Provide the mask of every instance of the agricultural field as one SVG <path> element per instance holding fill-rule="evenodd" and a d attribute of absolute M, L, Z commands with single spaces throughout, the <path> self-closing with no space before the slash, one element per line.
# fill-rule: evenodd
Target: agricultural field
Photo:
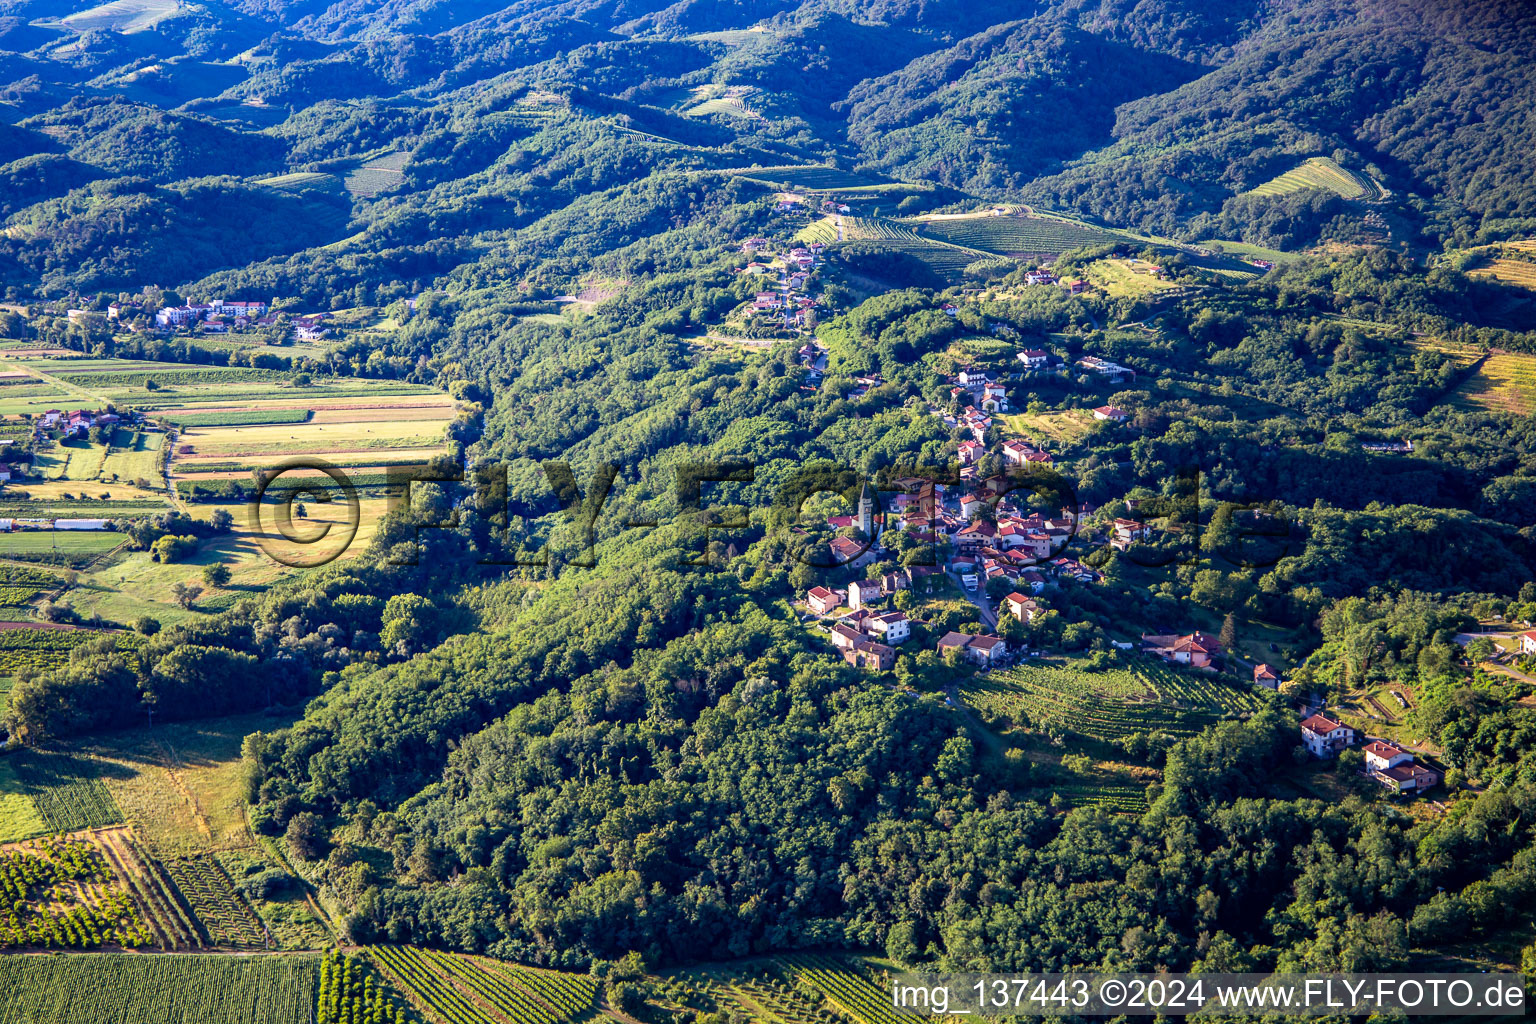
<path fill-rule="evenodd" d="M 973 217 L 911 220 L 901 222 L 916 231 L 920 237 L 997 255 L 1045 257 L 1057 255 L 1071 249 L 1126 240 L 1125 236 L 1068 220 L 1024 215 L 979 215 Z"/>
<path fill-rule="evenodd" d="M 992 258 L 995 254 L 946 242 L 924 238 L 906 223 L 879 218 L 843 216 L 839 218 L 842 224 L 843 241 L 862 241 L 878 243 L 881 247 L 910 256 L 924 263 L 942 278 L 953 281 L 959 279 L 966 267 L 978 260 Z M 837 227 L 833 224 L 830 238 L 824 237 L 825 229 L 801 231 L 802 240 L 823 240 L 835 245 Z M 828 224 L 833 222 L 821 221 L 817 224 Z"/>
<path fill-rule="evenodd" d="M 126 34 L 151 30 L 164 21 L 174 17 L 183 10 L 183 4 L 176 0 L 111 0 L 111 2 L 74 13 L 61 18 L 59 23 L 81 35 L 96 28 Z"/>
<path fill-rule="evenodd" d="M 266 714 L 258 714 L 194 722 L 158 724 L 153 728 L 113 734 L 89 748 L 91 756 L 108 767 L 106 785 L 132 827 L 131 849 L 123 858 L 141 863 L 145 888 L 167 894 L 161 899 L 184 923 L 177 948 L 210 945 L 228 948 L 300 950 L 324 948 L 335 940 L 310 903 L 304 887 L 252 834 L 245 820 L 241 747 L 244 736 L 282 724 Z M 272 884 L 279 875 L 287 881 Z"/>
<path fill-rule="evenodd" d="M 1516 353 L 1500 353 L 1488 356 L 1477 370 L 1450 393 L 1446 400 L 1455 408 L 1528 415 L 1536 410 L 1536 356 Z"/>
<path fill-rule="evenodd" d="M 407 1024 L 410 1018 L 409 1012 L 391 987 L 384 983 L 366 961 L 360 958 L 333 952 L 326 955 L 320 965 L 317 1011 L 314 1024 L 355 1024 L 364 1020 L 371 1024 Z"/>
<path fill-rule="evenodd" d="M 49 832 L 47 823 L 42 818 L 30 793 L 22 783 L 10 759 L 0 757 L 0 843 L 9 843 L 33 838 Z"/>
<path fill-rule="evenodd" d="M 217 410 L 194 412 L 174 412 L 160 417 L 167 422 L 180 428 L 294 423 L 306 422 L 312 414 L 311 410 L 303 408 L 270 408 L 262 409 L 253 408 L 240 410 Z"/>
<path fill-rule="evenodd" d="M 0 912 L 0 949 L 91 949 L 106 946 L 148 946 L 152 936 L 134 900 L 96 844 L 87 841 L 54 837 L 0 849 L 0 902 L 6 908 Z"/>
<path fill-rule="evenodd" d="M 962 689 L 968 702 L 987 717 L 1011 721 L 1029 730 L 1073 734 L 1109 743 L 1137 731 L 1187 737 L 1224 716 L 1255 711 L 1264 705 L 1262 699 L 1251 691 L 1236 688 L 1217 677 L 1182 671 L 1148 661 L 1138 661 L 1133 668 L 1086 672 L 1069 663 L 1060 667 L 1031 664 L 978 677 Z"/>
<path fill-rule="evenodd" d="M 684 116 L 697 117 L 723 114 L 735 117 L 755 118 L 761 116 L 747 104 L 747 98 L 753 90 L 740 86 L 722 86 L 718 84 L 708 84 L 691 89 L 687 101 L 689 105 L 681 111 Z"/>
<path fill-rule="evenodd" d="M 370 198 L 396 187 L 404 180 L 403 169 L 409 158 L 408 152 L 389 153 L 364 163 L 346 173 L 343 187 L 355 197 Z"/>
<path fill-rule="evenodd" d="M 1141 298 L 1176 289 L 1177 285 L 1156 276 L 1147 263 L 1134 259 L 1112 258 L 1095 261 L 1086 268 L 1081 275 L 1096 286 L 1109 298 Z"/>
<path fill-rule="evenodd" d="M 162 861 L 164 869 L 194 915 L 205 927 L 210 944 L 216 947 L 249 951 L 266 949 L 268 945 L 262 923 L 250 906 L 235 889 L 229 876 L 218 860 L 210 855 L 194 855 Z"/>
<path fill-rule="evenodd" d="M 30 797 L 37 813 L 50 833 L 66 833 L 118 824 L 124 820 L 122 812 L 106 786 L 106 777 L 117 771 L 116 767 L 90 757 L 74 754 L 25 749 L 6 755 L 22 794 Z"/>
<path fill-rule="evenodd" d="M 1073 443 L 1088 435 L 1093 429 L 1096 423 L 1090 411 L 1079 409 L 1032 413 L 1000 414 L 1000 418 L 1011 432 L 1038 441 L 1050 441 L 1060 445 Z"/>
<path fill-rule="evenodd" d="M 889 981 L 892 964 L 866 957 L 818 954 L 797 954 L 787 956 L 698 966 L 667 972 L 656 978 L 669 1008 L 707 1014 L 720 1013 L 728 1017 L 791 1024 L 891 1024 L 911 1018 L 896 1013 L 890 1004 Z M 960 1017 L 935 1015 L 932 1019 L 956 1024 Z"/>
<path fill-rule="evenodd" d="M 597 1004 L 598 982 L 589 976 L 520 967 L 480 957 L 395 946 L 371 946 L 364 952 L 428 1019 L 461 1024 L 496 1024 L 509 1019 L 524 1024 L 554 1024 L 588 1016 Z"/>
<path fill-rule="evenodd" d="M 104 635 L 114 637 L 119 648 L 124 650 L 137 649 L 143 639 L 132 633 L 105 633 L 96 630 L 75 628 L 67 626 L 12 622 L 0 624 L 0 674 L 11 676 L 23 669 L 48 670 L 67 663 L 72 651 L 81 646 L 94 642 Z"/>
<path fill-rule="evenodd" d="M 1311 157 L 1297 167 L 1253 189 L 1247 195 L 1283 195 L 1308 189 L 1331 191 L 1345 199 L 1375 199 L 1380 197 L 1380 190 L 1369 178 L 1346 169 L 1328 157 Z"/>
<path fill-rule="evenodd" d="M 43 593 L 58 589 L 65 581 L 53 572 L 28 566 L 0 564 L 0 610 L 22 610 Z M 10 671 L 0 663 L 0 675 L 9 675 Z"/>
<path fill-rule="evenodd" d="M 93 954 L 62 957 L 0 957 L 0 1020 L 46 1024 L 304 1024 L 315 1018 L 320 957 L 316 955 L 233 957 L 222 956 Z"/>

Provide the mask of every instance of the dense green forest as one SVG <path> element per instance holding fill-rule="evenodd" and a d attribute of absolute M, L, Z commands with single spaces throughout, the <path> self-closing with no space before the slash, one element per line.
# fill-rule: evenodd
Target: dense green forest
<path fill-rule="evenodd" d="M 798 949 L 855 948 L 944 969 L 1390 970 L 1444 956 L 1504 965 L 1536 941 L 1536 712 L 1529 666 L 1494 675 L 1468 662 L 1456 637 L 1481 623 L 1536 619 L 1536 427 L 1526 383 L 1487 385 L 1492 360 L 1536 356 L 1536 303 L 1467 247 L 1533 235 L 1531 11 L 1520 3 L 1070 1 L 1048 4 L 816 0 L 315 3 L 257 0 L 179 8 L 152 23 L 84 27 L 21 0 L 0 11 L 0 332 L 12 350 L 268 370 L 301 389 L 318 377 L 406 382 L 455 401 L 434 476 L 391 509 L 360 554 L 170 621 L 123 621 L 55 663 L 20 668 L 4 714 L 7 744 L 50 747 L 124 729 L 273 709 L 275 723 L 246 737 L 240 779 L 251 822 L 321 894 L 348 943 L 411 942 L 578 969 L 637 950 L 653 965 Z M 924 544 L 893 537 L 869 569 L 815 565 L 829 522 L 796 517 L 802 500 L 937 469 L 959 481 L 963 367 L 1003 380 L 1011 408 L 980 431 L 982 476 L 1002 474 L 1006 438 L 1043 437 L 1051 471 L 1015 474 L 1042 514 L 1089 505 L 1071 551 L 1097 578 L 1044 591 L 1040 618 L 995 628 L 1095 694 L 1156 671 L 1134 648 L 1142 633 L 1208 631 L 1288 668 L 1284 691 L 1257 689 L 1243 655 L 1209 678 L 1165 669 L 1206 701 L 1166 700 L 1167 719 L 1112 736 L 1029 709 L 956 705 L 990 679 L 937 653 L 947 631 L 984 632 L 981 610 L 951 582 L 892 598 L 918 625 L 887 673 L 850 667 L 803 616 L 805 590 L 923 565 Z M 1447 769 L 1438 812 L 1390 799 L 1348 766 L 1319 768 L 1297 745 L 1301 709 L 1375 698 L 1408 691 L 1399 725 Z M 332 310 L 346 327 L 302 347 L 148 330 L 156 309 L 220 297 L 263 300 L 285 316 Z M 779 252 L 816 238 L 814 328 L 753 321 L 755 237 Z M 171 509 L 120 528 L 129 551 L 219 542 L 230 518 Z M 1139 510 L 1168 528 L 1125 550 L 1104 543 L 1113 519 Z M 922 215 L 967 214 L 950 242 Z M 1042 263 L 1081 289 L 1027 283 Z M 1296 169 L 1326 156 L 1344 185 Z M 1051 353 L 1051 371 L 1025 372 L 1024 350 Z M 1125 369 L 1114 384 L 1092 370 L 1095 358 Z M 708 465 L 698 502 L 683 483 Z"/>

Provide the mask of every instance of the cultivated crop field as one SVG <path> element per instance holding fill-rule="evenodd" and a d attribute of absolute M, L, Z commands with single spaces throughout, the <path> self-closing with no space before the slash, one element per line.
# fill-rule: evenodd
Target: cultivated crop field
<path fill-rule="evenodd" d="M 290 1024 L 312 1021 L 316 1009 L 319 957 L 315 955 L 236 957 L 170 954 L 151 956 L 115 954 L 99 954 L 62 957 L 0 957 L 0 1020 L 41 1024 Z"/>
<path fill-rule="evenodd" d="M 1346 199 L 1376 199 L 1379 194 L 1378 188 L 1368 179 L 1344 168 L 1328 157 L 1312 157 L 1297 167 L 1252 190 L 1249 194 L 1262 195 L 1282 195 L 1309 189 L 1314 189 L 1332 192 Z"/>
<path fill-rule="evenodd" d="M 396 946 L 371 946 L 365 952 L 410 1001 L 431 1018 L 458 1024 L 497 1024 L 508 1019 L 523 1024 L 555 1024 L 588 1016 L 596 1004 L 599 983 L 589 976 L 527 968 L 483 958 Z"/>
<path fill-rule="evenodd" d="M 29 623 L 0 623 L 0 675 L 14 675 L 22 669 L 48 670 L 67 663 L 71 652 L 80 646 L 91 643 L 105 635 L 113 637 L 121 650 L 135 649 L 141 645 L 143 639 L 135 634 L 121 633 L 104 633 L 100 631 Z"/>
<path fill-rule="evenodd" d="M 218 410 L 198 412 L 173 412 L 160 417 L 167 422 L 180 428 L 289 423 L 299 423 L 307 421 L 311 414 L 310 410 L 302 408 L 251 408 L 242 410 Z"/>
<path fill-rule="evenodd" d="M 1191 735 L 1225 714 L 1256 711 L 1263 703 L 1256 695 L 1195 671 L 1187 673 L 1144 661 L 1133 668 L 1089 672 L 1073 667 L 1022 666 L 980 677 L 964 688 L 967 700 L 984 713 L 1008 719 L 1035 731 L 1072 732 L 1099 741 L 1113 741 L 1134 732 L 1164 733 L 1177 736 Z"/>
<path fill-rule="evenodd" d="M 403 168 L 410 157 L 408 153 L 400 152 L 387 154 L 362 164 L 347 173 L 344 179 L 344 188 L 353 195 L 360 198 L 369 198 L 398 186 L 404 179 Z"/>
<path fill-rule="evenodd" d="M 917 231 L 919 236 L 993 254 L 1050 256 L 1076 248 L 1125 240 L 1124 236 L 1065 220 L 1019 215 L 994 216 L 982 215 L 974 217 L 903 221 Z"/>
<path fill-rule="evenodd" d="M 41 593 L 59 588 L 63 581 L 57 574 L 44 570 L 26 566 L 0 564 L 0 607 L 13 607 L 27 605 Z M 0 663 L 0 675 L 11 675 Z"/>
<path fill-rule="evenodd" d="M 213 856 L 196 855 L 164 861 L 162 865 L 191 910 L 204 925 L 212 944 L 221 947 L 248 951 L 266 949 L 266 944 L 261 923 L 252 909 L 236 891 L 223 867 Z"/>
<path fill-rule="evenodd" d="M 22 792 L 30 797 L 38 814 L 50 832 L 65 833 L 117 824 L 123 822 L 123 814 L 105 784 L 104 778 L 113 768 L 95 759 L 71 754 L 25 750 L 8 755 Z"/>
<path fill-rule="evenodd" d="M 90 842 L 53 837 L 12 847 L 0 852 L 0 948 L 85 949 L 105 946 L 142 946 L 150 943 L 150 932 L 127 889 L 123 887 L 99 848 Z"/>
<path fill-rule="evenodd" d="M 1458 408 L 1512 413 L 1518 415 L 1528 415 L 1536 410 L 1536 356 L 1516 353 L 1502 353 L 1488 356 L 1476 372 L 1451 392 L 1448 402 Z"/>

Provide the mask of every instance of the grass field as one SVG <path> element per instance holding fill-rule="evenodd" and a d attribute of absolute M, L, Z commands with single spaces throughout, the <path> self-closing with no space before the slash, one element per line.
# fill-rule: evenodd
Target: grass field
<path fill-rule="evenodd" d="M 1108 298 L 1141 298 L 1177 288 L 1172 282 L 1158 278 L 1143 261 L 1129 259 L 1112 258 L 1095 261 L 1086 268 L 1083 276 L 1100 289 Z"/>
<path fill-rule="evenodd" d="M 38 810 L 30 792 L 21 781 L 10 758 L 0 758 L 0 844 L 29 839 L 46 833 L 49 827 Z"/>
<path fill-rule="evenodd" d="M 1467 272 L 1469 277 L 1495 281 L 1530 291 L 1536 291 L 1536 242 L 1515 242 L 1491 248 L 1480 264 Z"/>
<path fill-rule="evenodd" d="M 1476 372 L 1451 392 L 1446 401 L 1458 408 L 1512 413 L 1527 416 L 1536 410 L 1536 356 L 1524 354 L 1504 353 L 1488 356 Z"/>
<path fill-rule="evenodd" d="M 0 958 L 0 1020 L 31 1024 L 305 1024 L 314 1018 L 320 957 L 312 955 L 243 957 L 184 955 L 85 954 L 68 956 Z"/>
<path fill-rule="evenodd" d="M 1283 195 L 1308 189 L 1330 191 L 1346 199 L 1376 199 L 1379 195 L 1379 189 L 1365 177 L 1342 167 L 1329 157 L 1311 157 L 1293 169 L 1252 190 L 1247 194 L 1260 195 Z"/>
<path fill-rule="evenodd" d="M 1063 410 L 1037 413 L 1002 414 L 1000 418 L 1011 431 L 1026 437 L 1048 440 L 1064 444 L 1074 442 L 1086 436 L 1093 428 L 1096 422 L 1088 410 Z"/>
<path fill-rule="evenodd" d="M 124 543 L 122 535 L 113 532 L 91 531 L 17 531 L 0 534 L 0 558 L 22 561 L 81 568 Z"/>

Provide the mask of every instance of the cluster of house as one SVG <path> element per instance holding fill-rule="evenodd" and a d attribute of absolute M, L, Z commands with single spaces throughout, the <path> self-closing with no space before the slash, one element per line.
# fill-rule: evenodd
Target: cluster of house
<path fill-rule="evenodd" d="M 1432 788 L 1442 780 L 1441 772 L 1416 763 L 1412 753 L 1384 739 L 1366 742 L 1362 750 L 1368 776 L 1395 793 L 1415 793 Z M 1313 714 L 1301 723 L 1300 730 L 1304 746 L 1317 757 L 1331 758 L 1359 741 L 1359 735 L 1352 727 L 1322 714 Z"/>
<path fill-rule="evenodd" d="M 773 276 L 778 282 L 777 289 L 757 292 L 748 311 L 749 316 L 785 326 L 809 329 L 815 327 L 818 302 L 804 291 L 814 270 L 822 261 L 825 245 L 819 242 L 798 246 L 778 255 L 771 251 L 771 244 L 767 239 L 753 238 L 742 244 L 742 252 L 751 255 L 754 259 L 739 272 L 753 276 Z M 776 259 L 782 266 L 774 265 Z"/>
<path fill-rule="evenodd" d="M 951 380 L 950 398 L 952 403 L 959 404 L 967 399 L 974 408 L 990 413 L 1006 413 L 1009 409 L 1005 386 L 984 371 L 973 367 L 964 367 Z"/>
<path fill-rule="evenodd" d="M 161 308 L 155 315 L 155 324 L 162 329 L 193 327 L 204 333 L 225 333 L 232 329 L 243 329 L 248 327 L 267 328 L 277 325 L 280 316 L 268 312 L 267 302 L 214 299 L 206 303 L 188 304 Z M 324 322 L 332 317 L 328 311 L 291 317 L 298 340 L 318 340 L 331 334 Z M 114 303 L 108 307 L 108 319 L 118 319 L 129 307 Z"/>
<path fill-rule="evenodd" d="M 1071 558 L 1054 557 L 1067 543 L 1083 517 L 1092 513 L 1094 506 L 1083 504 L 1076 510 L 1064 508 L 1056 518 L 1021 509 L 1005 494 L 1006 480 L 977 480 L 962 467 L 962 481 L 968 487 L 957 495 L 941 486 L 918 480 L 897 482 L 904 490 L 893 499 L 899 528 L 930 544 L 941 536 L 949 539 L 953 552 L 950 565 L 967 589 L 977 589 L 999 577 L 1037 594 L 1046 587 L 1049 577 L 1097 583 L 1101 575 Z M 986 507 L 992 510 L 987 518 L 977 515 Z"/>
<path fill-rule="evenodd" d="M 1414 450 L 1414 443 L 1411 439 L 1403 441 L 1382 441 L 1366 442 L 1361 444 L 1362 451 L 1395 454 L 1411 454 Z"/>
<path fill-rule="evenodd" d="M 830 615 L 845 604 L 852 610 L 831 627 L 831 641 L 848 663 L 861 667 L 888 670 L 894 665 L 895 648 L 910 638 L 910 620 L 906 614 L 898 610 L 880 611 L 874 607 L 892 594 L 909 588 L 913 579 L 927 574 L 930 570 L 919 567 L 886 574 L 880 578 L 853 581 L 846 590 L 834 590 L 819 586 L 807 591 L 806 606 L 816 615 Z"/>
<path fill-rule="evenodd" d="M 117 413 L 81 409 L 70 413 L 53 408 L 39 415 L 34 421 L 34 430 L 39 435 L 45 431 L 58 430 L 70 437 L 84 437 L 93 427 L 117 425 L 122 420 Z"/>

